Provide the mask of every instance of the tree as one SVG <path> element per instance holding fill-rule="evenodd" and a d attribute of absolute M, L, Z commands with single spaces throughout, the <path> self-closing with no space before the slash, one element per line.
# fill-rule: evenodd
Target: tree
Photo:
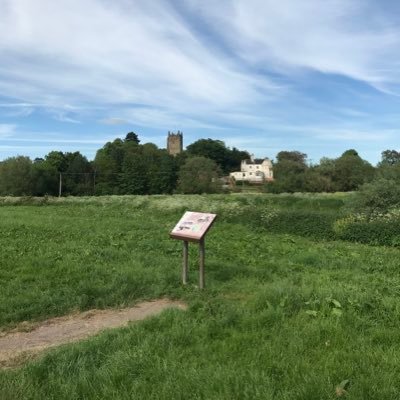
<path fill-rule="evenodd" d="M 140 141 L 137 134 L 133 132 L 128 132 L 125 138 L 125 142 L 132 142 L 138 144 L 140 143 Z"/>
<path fill-rule="evenodd" d="M 64 154 L 67 166 L 65 171 L 64 186 L 63 192 L 66 194 L 75 195 L 88 195 L 93 193 L 93 172 L 92 167 L 90 163 L 85 156 L 84 156 L 79 152 L 68 152 Z"/>
<path fill-rule="evenodd" d="M 134 138 L 135 133 L 131 132 L 125 140 L 118 139 L 111 143 L 107 143 L 102 149 L 98 150 L 93 164 L 96 172 L 96 194 L 149 194 L 172 193 L 176 187 L 178 166 L 185 158 L 180 155 L 173 157 L 168 154 L 166 150 L 162 150 L 152 143 L 147 143 L 140 145 L 138 140 Z"/>
<path fill-rule="evenodd" d="M 359 157 L 359 155 L 357 151 L 353 149 L 348 149 L 350 150 L 346 150 L 342 155 L 342 157 L 350 156 Z"/>
<path fill-rule="evenodd" d="M 305 190 L 305 174 L 308 168 L 306 161 L 307 155 L 297 151 L 281 151 L 276 155 L 277 161 L 274 165 L 274 181 L 267 184 L 266 186 L 266 190 L 273 193 L 278 193 L 287 192 L 291 193 L 296 192 L 300 192 Z"/>
<path fill-rule="evenodd" d="M 356 194 L 351 204 L 352 209 L 357 212 L 364 212 L 368 214 L 380 213 L 384 213 L 395 207 L 400 207 L 400 185 L 395 181 L 389 179 L 379 178 L 371 182 L 361 186 L 359 191 Z"/>
<path fill-rule="evenodd" d="M 335 186 L 332 180 L 334 174 L 335 166 L 335 159 L 323 157 L 317 165 L 311 167 L 306 171 L 305 182 L 305 190 L 312 192 L 335 192 Z"/>
<path fill-rule="evenodd" d="M 250 159 L 250 155 L 247 151 L 243 151 L 236 149 L 238 148 L 233 147 L 231 151 L 228 147 L 228 152 L 225 160 L 224 171 L 224 172 L 229 173 L 229 172 L 240 171 L 241 161 L 246 160 Z"/>
<path fill-rule="evenodd" d="M 347 150 L 342 155 L 342 156 L 335 160 L 335 165 L 333 175 L 333 180 L 336 190 L 341 191 L 351 191 L 356 189 L 363 184 L 372 180 L 374 176 L 375 170 L 373 166 L 361 158 L 355 150 Z"/>
<path fill-rule="evenodd" d="M 299 152 L 300 151 L 282 151 L 277 154 L 276 158 L 278 163 L 281 162 L 285 161 L 289 161 L 299 164 L 297 165 L 302 165 L 306 167 L 306 164 L 307 154 Z"/>
<path fill-rule="evenodd" d="M 143 145 L 141 150 L 143 155 L 144 161 L 146 163 L 147 179 L 147 193 L 150 194 L 172 193 L 176 186 L 177 176 L 177 169 L 176 157 L 171 155 L 165 150 L 161 150 L 155 145 L 151 143 L 147 143 Z"/>
<path fill-rule="evenodd" d="M 398 164 L 400 164 L 400 152 L 398 152 L 395 150 L 386 150 L 382 152 L 381 155 L 382 161 L 381 159 L 380 165 L 388 165 L 392 166 Z"/>
<path fill-rule="evenodd" d="M 58 192 L 59 174 L 56 168 L 52 164 L 47 161 L 43 159 L 35 159 L 34 163 L 33 163 L 31 172 L 32 182 L 32 195 L 36 196 L 53 195 L 57 195 Z"/>
<path fill-rule="evenodd" d="M 376 176 L 380 178 L 397 182 L 398 186 L 400 183 L 400 152 L 393 150 L 386 150 L 382 152 L 382 159 L 378 166 Z"/>
<path fill-rule="evenodd" d="M 135 194 L 140 195 L 148 193 L 148 182 L 147 165 L 143 156 L 140 151 L 135 152 L 127 154 L 123 162 L 120 181 L 120 193 L 125 194 Z"/>
<path fill-rule="evenodd" d="M 67 168 L 67 161 L 63 152 L 59 151 L 50 151 L 45 157 L 45 161 L 49 163 L 51 166 L 55 168 L 57 172 L 64 172 Z"/>
<path fill-rule="evenodd" d="M 220 171 L 215 161 L 212 160 L 205 157 L 192 157 L 187 160 L 185 164 L 181 168 L 179 172 L 178 190 L 183 193 L 190 194 L 215 193 L 219 192 L 221 189 L 221 183 L 219 179 L 219 173 Z"/>
<path fill-rule="evenodd" d="M 333 184 L 330 175 L 325 175 L 320 171 L 319 165 L 308 168 L 304 174 L 304 179 L 303 183 L 304 191 L 317 193 L 320 192 L 330 192 L 334 191 L 333 188 Z"/>
<path fill-rule="evenodd" d="M 112 142 L 106 143 L 102 148 L 97 151 L 93 164 L 94 170 L 96 174 L 96 194 L 104 195 L 107 194 L 120 194 L 120 184 L 119 179 L 121 175 L 122 167 L 125 155 L 126 144 L 131 142 L 125 142 L 120 139 L 117 139 Z"/>
<path fill-rule="evenodd" d="M 0 163 L 0 195 L 23 196 L 27 196 L 32 194 L 32 162 L 29 157 L 21 156 L 9 158 Z"/>
<path fill-rule="evenodd" d="M 191 156 L 200 156 L 208 158 L 216 162 L 217 165 L 221 168 L 222 172 L 226 174 L 239 169 L 241 160 L 247 159 L 251 158 L 248 153 L 234 148 L 232 150 L 226 147 L 225 143 L 219 140 L 214 140 L 209 138 L 207 139 L 202 139 L 198 140 L 187 147 L 187 153 Z"/>

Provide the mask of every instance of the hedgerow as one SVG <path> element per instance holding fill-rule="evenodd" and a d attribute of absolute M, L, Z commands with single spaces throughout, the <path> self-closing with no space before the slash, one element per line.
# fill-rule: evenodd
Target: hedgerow
<path fill-rule="evenodd" d="M 334 225 L 334 231 L 337 238 L 343 240 L 374 245 L 383 245 L 400 247 L 400 219 L 399 210 L 393 210 L 387 213 L 371 215 L 369 216 L 361 214 L 350 215 L 344 218 L 337 220 Z"/>

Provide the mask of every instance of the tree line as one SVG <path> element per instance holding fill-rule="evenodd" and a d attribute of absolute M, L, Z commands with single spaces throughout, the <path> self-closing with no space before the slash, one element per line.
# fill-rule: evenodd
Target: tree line
<path fill-rule="evenodd" d="M 25 156 L 10 157 L 0 163 L 0 196 L 8 196 L 55 196 L 59 194 L 61 181 L 61 190 L 63 195 L 106 195 L 145 194 L 168 194 L 176 192 L 193 193 L 216 192 L 220 190 L 219 177 L 239 168 L 241 160 L 250 156 L 247 152 L 227 147 L 224 142 L 210 139 L 201 139 L 189 145 L 185 151 L 175 157 L 151 143 L 141 144 L 137 134 L 130 131 L 124 139 L 119 138 L 107 143 L 97 151 L 94 160 L 90 161 L 79 152 L 50 151 L 44 158 L 31 159 Z"/>
<path fill-rule="evenodd" d="M 201 139 L 187 146 L 186 150 L 174 157 L 151 143 L 141 144 L 136 132 L 129 132 L 123 140 L 119 138 L 107 143 L 97 151 L 94 160 L 90 161 L 79 152 L 50 151 L 44 158 L 31 159 L 25 156 L 10 157 L 0 163 L 0 196 L 30 196 L 59 195 L 60 181 L 63 195 L 158 194 L 185 193 L 212 193 L 221 191 L 222 182 L 220 178 L 240 169 L 241 160 L 250 158 L 249 152 L 227 147 L 223 141 L 208 139 Z M 313 165 L 308 162 L 306 154 L 298 151 L 282 151 L 278 153 L 273 164 L 274 181 L 264 184 L 264 191 L 273 193 L 354 191 L 374 180 L 385 180 L 387 185 L 400 183 L 400 153 L 395 150 L 386 150 L 382 152 L 382 160 L 377 166 L 373 166 L 368 162 L 360 157 L 356 150 L 351 149 L 346 151 L 337 159 L 323 157 L 318 164 Z"/>
<path fill-rule="evenodd" d="M 358 187 L 374 178 L 376 170 L 371 164 L 361 158 L 355 150 L 351 149 L 346 151 L 339 157 L 335 159 L 324 157 L 321 159 L 319 164 L 311 165 L 307 162 L 307 155 L 297 151 L 283 151 L 277 154 L 277 161 L 274 166 L 274 173 L 275 181 L 268 185 L 267 190 L 274 193 L 289 192 L 334 192 L 341 191 L 343 192 L 357 190 Z"/>

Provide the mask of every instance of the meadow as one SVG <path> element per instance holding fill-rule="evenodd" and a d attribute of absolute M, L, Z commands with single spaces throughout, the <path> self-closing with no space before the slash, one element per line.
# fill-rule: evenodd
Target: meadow
<path fill-rule="evenodd" d="M 118 196 L 85 198 L 0 198 L 0 334 L 52 317 L 95 308 L 109 308 L 129 306 L 143 300 L 165 297 L 182 300 L 188 304 L 188 311 L 168 310 L 158 316 L 120 329 L 110 330 L 81 342 L 49 350 L 19 367 L 0 369 L 0 399 L 238 399 L 321 400 L 338 398 L 391 400 L 400 398 L 400 293 L 399 248 L 339 241 L 333 229 L 335 221 L 343 217 L 348 195 L 294 195 L 233 194 L 193 196 Z M 185 210 L 215 212 L 219 217 L 206 238 L 206 290 L 197 289 L 198 248 L 190 244 L 190 282 L 186 287 L 181 284 L 182 243 L 169 238 L 168 234 Z"/>

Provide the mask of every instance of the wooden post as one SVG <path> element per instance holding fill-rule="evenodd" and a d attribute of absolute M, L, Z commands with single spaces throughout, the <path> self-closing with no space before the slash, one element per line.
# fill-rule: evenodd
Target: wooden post
<path fill-rule="evenodd" d="M 59 197 L 61 197 L 62 193 L 62 173 L 60 173 L 59 176 Z"/>
<path fill-rule="evenodd" d="M 205 261 L 205 243 L 204 238 L 200 240 L 199 245 L 200 260 L 199 271 L 199 287 L 200 289 L 204 289 L 205 283 L 205 279 L 204 275 L 205 273 L 204 269 Z"/>
<path fill-rule="evenodd" d="M 95 190 L 96 186 L 96 170 L 93 175 L 93 195 L 97 194 L 96 193 L 96 188 Z"/>
<path fill-rule="evenodd" d="M 183 241 L 183 256 L 182 275 L 182 281 L 184 285 L 186 285 L 188 280 L 188 241 Z"/>

